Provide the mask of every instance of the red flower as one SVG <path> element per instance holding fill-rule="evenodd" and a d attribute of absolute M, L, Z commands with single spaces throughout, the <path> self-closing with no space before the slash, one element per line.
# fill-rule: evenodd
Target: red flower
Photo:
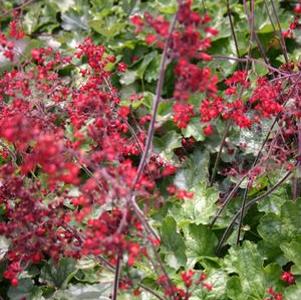
<path fill-rule="evenodd" d="M 117 68 L 119 72 L 124 73 L 127 69 L 127 65 L 124 63 L 122 62 L 118 64 Z"/>
<path fill-rule="evenodd" d="M 146 43 L 149 45 L 150 45 L 157 41 L 157 39 L 156 35 L 150 34 L 148 34 L 145 39 Z"/>
<path fill-rule="evenodd" d="M 295 279 L 294 275 L 290 272 L 283 272 L 281 276 L 281 278 L 282 280 L 290 285 L 291 285 L 295 283 Z"/>
<path fill-rule="evenodd" d="M 135 16 L 131 16 L 130 19 L 131 23 L 138 27 L 142 27 L 144 24 L 144 22 L 141 16 L 137 15 L 133 15 Z"/>
<path fill-rule="evenodd" d="M 209 136 L 213 134 L 213 129 L 211 125 L 210 124 L 208 125 L 203 128 L 203 132 L 205 136 Z"/>
<path fill-rule="evenodd" d="M 189 288 L 192 284 L 192 278 L 195 273 L 193 270 L 190 270 L 186 271 L 185 273 L 185 271 L 181 273 L 181 276 L 182 280 L 187 288 Z"/>
<path fill-rule="evenodd" d="M 169 176 L 175 174 L 176 170 L 176 167 L 171 165 L 166 165 L 168 166 L 165 166 L 162 172 L 162 176 Z"/>
<path fill-rule="evenodd" d="M 296 5 L 294 9 L 294 12 L 297 14 L 301 14 L 301 4 L 299 3 L 297 4 Z"/>

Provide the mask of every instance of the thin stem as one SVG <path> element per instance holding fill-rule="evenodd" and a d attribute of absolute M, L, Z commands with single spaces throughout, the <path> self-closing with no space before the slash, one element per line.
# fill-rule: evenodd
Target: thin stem
<path fill-rule="evenodd" d="M 166 300 L 162 297 L 155 291 L 145 285 L 141 283 L 139 283 L 138 286 L 147 291 L 158 299 L 161 300 Z"/>
<path fill-rule="evenodd" d="M 223 148 L 225 144 L 226 140 L 227 137 L 231 126 L 231 122 L 229 121 L 225 129 L 220 146 L 219 151 L 217 155 L 213 169 L 209 186 L 212 186 L 214 182 L 217 170 L 218 165 L 219 163 Z"/>
<path fill-rule="evenodd" d="M 113 287 L 112 300 L 116 300 L 117 298 L 119 284 L 121 269 L 121 260 L 122 256 L 121 253 L 118 253 L 117 261 L 115 271 L 114 283 Z"/>
<path fill-rule="evenodd" d="M 283 76 L 277 77 L 269 80 L 269 82 L 272 82 L 282 80 L 288 79 L 291 80 L 292 78 L 300 75 L 300 72 L 298 72 L 296 73 L 288 74 Z"/>
<path fill-rule="evenodd" d="M 150 225 L 147 220 L 143 212 L 140 208 L 135 199 L 136 195 L 134 194 L 130 199 L 130 204 L 135 212 L 138 218 L 148 233 L 158 240 L 160 239 L 156 232 L 154 230 Z"/>
<path fill-rule="evenodd" d="M 269 138 L 272 131 L 278 120 L 280 116 L 281 112 L 279 112 L 275 118 L 269 130 L 263 143 L 262 144 L 260 149 L 253 163 L 252 168 L 256 165 L 259 159 L 263 149 Z M 220 242 L 219 241 L 218 251 L 227 237 L 234 224 L 234 223 L 241 212 L 241 210 L 240 209 L 232 219 L 229 225 L 223 235 Z M 225 204 L 219 211 L 217 216 L 216 216 L 211 224 L 211 226 L 213 226 L 216 220 L 221 213 L 232 198 L 234 194 L 235 193 L 231 191 L 231 192 L 227 199 L 226 200 Z M 296 81 L 292 87 L 288 95 L 287 94 L 287 99 L 289 99 L 294 92 L 295 89 L 301 78 L 301 73 L 300 73 Z M 235 186 L 234 190 L 236 190 L 239 186 L 240 185 L 244 178 L 242 178 L 240 182 Z M 249 208 L 249 204 L 254 202 L 253 201 L 252 199 L 246 206 L 246 208 Z M 288 100 L 287 100 L 283 103 L 283 107 L 285 106 Z"/>
<path fill-rule="evenodd" d="M 281 71 L 276 68 L 272 67 L 271 65 L 266 63 L 266 62 L 253 58 L 249 57 L 244 58 L 240 58 L 231 56 L 215 55 L 212 55 L 213 60 L 214 59 L 221 60 L 232 60 L 240 62 L 245 62 L 252 61 L 252 62 L 260 64 L 264 66 L 269 69 L 269 70 L 280 74 L 284 76 L 289 75 L 286 73 Z"/>
<path fill-rule="evenodd" d="M 240 57 L 239 48 L 238 49 L 238 44 L 234 28 L 233 20 L 232 19 L 230 5 L 229 0 L 227 0 L 227 14 L 229 19 L 231 31 L 232 37 L 233 37 L 236 50 L 237 56 Z"/>
<path fill-rule="evenodd" d="M 206 13 L 207 12 L 206 3 L 205 5 L 205 0 L 202 0 L 202 4 L 204 12 Z"/>
<path fill-rule="evenodd" d="M 276 32 L 276 28 L 273 21 L 272 17 L 270 13 L 268 5 L 267 0 L 264 0 L 264 2 L 266 9 L 269 19 L 274 31 Z"/>
<path fill-rule="evenodd" d="M 278 34 L 280 39 L 280 43 L 282 48 L 284 57 L 287 64 L 289 63 L 289 59 L 288 58 L 286 46 L 283 35 L 282 34 L 282 30 L 280 22 L 276 9 L 275 5 L 273 0 L 270 1 L 272 5 L 273 12 L 275 16 L 278 27 Z"/>
<path fill-rule="evenodd" d="M 15 10 L 23 9 L 26 6 L 30 4 L 32 4 L 37 0 L 28 0 L 21 4 L 1 14 L 0 17 L 2 18 L 9 15 L 10 14 Z"/>
<path fill-rule="evenodd" d="M 299 188 L 300 180 L 300 165 L 299 163 L 295 173 L 293 177 L 294 180 L 293 181 L 292 196 L 292 200 L 296 201 L 296 200 L 300 195 L 300 186 Z M 298 134 L 298 157 L 297 159 L 299 160 L 301 156 L 301 122 L 299 121 L 297 122 Z"/>
<path fill-rule="evenodd" d="M 253 20 L 253 22 L 250 21 L 250 29 L 252 33 L 253 37 L 254 36 L 259 49 L 267 65 L 268 63 L 268 59 L 266 55 L 263 47 L 255 30 L 254 25 L 254 10 L 255 6 L 254 0 L 252 0 L 250 4 L 250 13 L 249 18 Z M 251 178 L 248 178 L 248 183 L 243 195 L 241 210 L 238 228 L 237 238 L 236 243 L 239 244 L 243 220 L 245 212 L 245 210 L 247 199 L 248 192 L 251 184 Z M 257 156 L 254 162 L 252 167 L 254 167 L 258 159 L 262 149 L 260 149 L 260 151 Z M 247 16 L 248 14 L 247 9 L 245 4 L 245 9 Z"/>
<path fill-rule="evenodd" d="M 159 76 L 158 83 L 156 89 L 156 94 L 152 109 L 152 116 L 149 127 L 143 154 L 139 164 L 137 174 L 135 178 L 133 186 L 135 186 L 141 177 L 145 166 L 147 162 L 148 155 L 151 147 L 155 129 L 155 125 L 156 121 L 157 113 L 161 97 L 165 74 L 168 58 L 168 52 L 170 44 L 171 38 L 172 33 L 175 27 L 178 13 L 177 13 L 174 18 L 170 26 L 169 35 L 165 44 L 161 59 Z"/>
<path fill-rule="evenodd" d="M 236 244 L 238 245 L 240 241 L 240 237 L 241 233 L 242 225 L 245 212 L 245 210 L 247 199 L 248 192 L 251 185 L 251 181 L 249 177 L 248 182 L 248 183 L 243 195 L 243 199 L 241 209 L 239 224 L 238 228 Z"/>
<path fill-rule="evenodd" d="M 271 188 L 267 191 L 261 195 L 253 199 L 245 205 L 245 212 L 249 209 L 256 203 L 260 201 L 269 195 L 273 192 L 283 183 L 287 180 L 292 173 L 292 171 L 288 171 L 283 178 L 279 181 Z M 234 225 L 237 219 L 240 215 L 242 211 L 242 209 L 240 209 L 232 218 L 230 223 L 219 242 L 217 249 L 217 253 L 219 252 L 222 246 L 228 237 L 230 232 Z"/>
<path fill-rule="evenodd" d="M 97 257 L 97 258 L 100 262 L 108 271 L 116 273 L 115 272 L 115 267 L 108 261 L 104 258 L 100 256 Z M 165 300 L 164 298 L 160 296 L 157 292 L 153 290 L 149 287 L 141 283 L 138 283 L 138 286 L 150 293 L 158 299 L 161 300 Z"/>
<path fill-rule="evenodd" d="M 268 57 L 267 57 L 263 46 L 257 34 L 255 29 L 254 12 L 255 8 L 255 4 L 254 0 L 251 0 L 250 5 L 250 13 L 248 13 L 247 5 L 246 4 L 246 0 L 244 0 L 244 6 L 247 17 L 248 15 L 249 21 L 249 26 L 251 34 L 252 39 L 254 39 L 255 40 L 259 50 L 266 64 L 270 64 L 269 63 Z"/>
<path fill-rule="evenodd" d="M 244 175 L 235 186 L 228 195 L 224 202 L 222 206 L 216 214 L 212 221 L 210 225 L 210 227 L 213 227 L 215 223 L 219 217 L 233 197 L 235 193 L 238 189 L 241 184 L 245 179 L 247 176 L 248 175 Z"/>
<path fill-rule="evenodd" d="M 0 146 L 1 146 L 6 149 L 9 153 L 11 157 L 13 163 L 15 167 L 18 167 L 17 162 L 17 157 L 13 150 L 10 149 L 9 146 L 8 146 L 3 142 L 0 140 Z"/>
<path fill-rule="evenodd" d="M 231 126 L 231 122 L 229 122 L 226 127 L 221 143 L 219 150 L 214 166 L 210 182 L 210 186 L 212 186 L 214 181 L 218 165 L 225 142 Z M 249 43 L 249 47 L 248 56 L 246 60 L 245 72 L 246 71 L 247 71 L 249 67 L 250 59 L 249 54 L 250 56 L 251 46 L 251 42 L 255 31 L 251 29 L 251 34 Z M 250 29 L 254 27 L 254 17 L 252 13 L 249 17 L 248 13 L 248 20 L 249 18 Z M 244 86 L 241 90 L 238 98 L 240 98 L 242 95 L 245 88 Z M 231 26 L 231 30 L 233 30 L 234 38 L 235 36 L 234 29 L 235 28 Z M 229 9 L 229 0 L 227 3 L 228 11 Z M 252 9 L 253 13 L 254 9 Z M 237 50 L 239 52 L 238 47 Z M 238 57 L 239 55 L 239 53 L 238 52 Z"/>
<path fill-rule="evenodd" d="M 160 69 L 158 82 L 156 90 L 156 95 L 153 104 L 151 121 L 149 127 L 147 136 L 145 146 L 138 168 L 137 173 L 133 182 L 133 192 L 136 185 L 140 179 L 143 173 L 144 168 L 147 162 L 148 157 L 152 143 L 155 129 L 156 118 L 162 92 L 165 75 L 165 70 L 167 65 L 168 57 L 168 52 L 170 44 L 172 33 L 175 27 L 177 19 L 178 11 L 173 19 L 169 29 L 169 34 L 166 43 L 165 43 L 160 65 Z M 132 194 L 129 199 L 131 205 L 138 217 L 141 222 L 147 231 L 156 238 L 158 237 L 154 230 L 150 226 L 144 214 L 139 207 L 135 199 L 135 194 Z M 182 3 L 179 1 L 179 5 Z"/>
<path fill-rule="evenodd" d="M 261 146 L 255 159 L 252 165 L 252 168 L 254 168 L 257 163 L 258 162 L 263 149 L 266 144 L 275 125 L 276 125 L 281 113 L 279 112 L 275 118 L 266 136 L 264 141 Z M 249 181 L 243 197 L 243 201 L 242 206 L 239 227 L 239 233 L 237 239 L 238 241 L 239 239 L 239 237 L 242 223 L 243 217 L 245 213 L 244 208 L 245 210 L 246 200 L 248 199 L 246 199 L 248 191 Z M 301 73 L 297 80 L 294 84 L 289 94 L 288 96 L 287 94 L 287 99 L 289 99 L 293 93 L 301 77 Z M 287 101 L 283 104 L 283 108 L 284 107 Z M 228 230 L 226 230 L 225 235 L 227 231 Z M 230 201 L 229 199 L 228 202 Z"/>

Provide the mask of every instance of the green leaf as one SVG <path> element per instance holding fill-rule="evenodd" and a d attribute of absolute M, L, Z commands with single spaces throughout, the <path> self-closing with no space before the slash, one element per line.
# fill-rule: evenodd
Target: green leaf
<path fill-rule="evenodd" d="M 268 69 L 265 65 L 263 60 L 258 60 L 261 61 L 262 61 L 262 63 L 256 62 L 254 62 L 254 66 L 255 72 L 258 76 L 263 76 L 267 74 L 268 74 L 269 70 Z"/>
<path fill-rule="evenodd" d="M 285 243 L 281 244 L 280 245 L 281 250 L 284 252 L 284 256 L 290 261 L 294 263 L 293 269 L 293 273 L 296 274 L 301 274 L 301 250 L 300 252 L 301 246 L 301 238 L 294 240 L 293 241 L 289 243 Z"/>
<path fill-rule="evenodd" d="M 261 218 L 260 223 L 257 229 L 260 236 L 271 244 L 279 247 L 280 243 L 289 242 L 296 238 L 297 235 L 301 235 L 301 204 L 298 200 L 297 202 L 288 201 L 281 206 L 280 216 L 272 213 L 266 215 Z"/>
<path fill-rule="evenodd" d="M 72 285 L 66 290 L 62 291 L 58 291 L 51 299 L 60 300 L 76 300 L 80 299 L 91 300 L 108 300 L 110 299 L 110 295 L 112 290 L 113 282 L 103 282 L 105 283 L 101 283 L 92 285 L 86 285 L 82 284 Z"/>
<path fill-rule="evenodd" d="M 226 287 L 227 291 L 227 295 L 230 299 L 235 300 L 244 300 L 246 299 L 246 295 L 243 293 L 239 276 L 233 276 L 227 281 L 227 285 Z"/>
<path fill-rule="evenodd" d="M 137 77 L 137 72 L 132 70 L 128 70 L 124 73 L 123 73 L 120 79 L 120 83 L 124 85 L 129 85 L 135 82 L 135 81 Z"/>
<path fill-rule="evenodd" d="M 264 267 L 264 259 L 259 252 L 256 244 L 247 241 L 240 247 L 236 246 L 230 249 L 228 254 L 225 259 L 225 267 L 228 271 L 229 274 L 237 273 L 240 281 L 241 291 L 241 295 L 245 295 L 245 299 L 255 299 L 262 300 L 268 287 L 272 287 L 278 290 L 282 286 L 280 281 L 281 269 L 279 265 L 275 263 L 270 264 Z M 238 280 L 236 279 L 231 282 L 228 285 L 233 300 L 236 299 L 234 295 L 237 293 L 240 294 L 240 292 L 236 292 L 235 289 L 240 290 Z M 237 299 L 243 299 L 242 297 Z"/>
<path fill-rule="evenodd" d="M 150 83 L 157 80 L 159 75 L 160 65 L 160 57 L 158 54 L 150 63 L 147 68 L 146 72 L 144 73 L 144 77 L 146 82 Z"/>
<path fill-rule="evenodd" d="M 98 33 L 102 35 L 107 38 L 111 38 L 117 35 L 118 34 L 125 28 L 126 24 L 122 22 L 114 16 L 110 17 L 109 17 L 98 19 L 96 19 L 89 21 L 89 26 Z"/>
<path fill-rule="evenodd" d="M 187 249 L 187 254 L 188 258 L 192 259 L 196 259 L 200 258 L 204 256 L 214 256 L 215 252 L 215 248 L 217 244 L 217 239 L 214 233 L 206 226 L 199 224 L 200 225 L 193 224 L 188 225 L 188 230 L 185 236 L 185 242 Z"/>
<path fill-rule="evenodd" d="M 59 9 L 60 12 L 64 12 L 74 7 L 75 6 L 77 1 L 75 0 L 59 0 L 61 1 L 53 0 L 47 0 L 51 3 L 53 3 L 57 5 Z"/>
<path fill-rule="evenodd" d="M 90 2 L 95 9 L 97 9 L 97 11 L 100 11 L 104 9 L 111 9 L 113 5 L 113 2 L 110 0 L 90 0 Z"/>
<path fill-rule="evenodd" d="M 39 22 L 39 18 L 41 11 L 41 3 L 37 3 L 33 5 L 32 5 L 30 10 L 26 13 L 24 17 L 23 24 L 24 29 L 27 34 L 31 34 L 37 30 Z"/>
<path fill-rule="evenodd" d="M 162 223 L 161 230 L 161 234 L 162 242 L 165 247 L 167 250 L 172 252 L 173 256 L 174 257 L 168 257 L 169 261 L 175 259 L 175 267 L 182 266 L 186 266 L 185 244 L 182 237 L 177 231 L 177 225 L 175 220 L 171 216 L 167 216 L 163 221 Z"/>
<path fill-rule="evenodd" d="M 277 215 L 280 215 L 282 205 L 286 202 L 288 198 L 288 194 L 285 187 L 284 188 L 280 188 L 273 193 L 268 197 L 267 197 L 262 201 L 257 204 L 258 210 L 261 212 L 269 213 L 273 213 Z"/>
<path fill-rule="evenodd" d="M 256 245 L 248 241 L 245 241 L 242 247 L 234 247 L 229 250 L 229 254 L 226 258 L 225 262 L 228 269 L 230 273 L 234 272 L 238 274 L 241 282 L 242 290 L 246 295 L 251 296 L 255 299 L 261 300 L 264 297 L 266 288 L 265 281 L 265 276 L 263 266 L 263 260 L 261 256 L 258 252 Z"/>
<path fill-rule="evenodd" d="M 163 157 L 167 160 L 171 160 L 175 157 L 174 150 L 175 149 L 181 146 L 181 142 L 182 138 L 180 134 L 179 134 L 175 131 L 169 131 L 163 136 L 159 138 L 160 137 L 155 137 L 154 140 L 154 145 L 155 151 L 159 153 Z"/>
<path fill-rule="evenodd" d="M 269 286 L 267 287 L 274 286 L 275 289 L 283 287 L 282 286 L 282 282 L 280 280 L 282 272 L 282 270 L 278 263 L 272 263 L 264 267 L 265 282 L 265 286 Z"/>
<path fill-rule="evenodd" d="M 158 54 L 157 51 L 153 51 L 145 55 L 145 56 L 142 61 L 137 70 L 137 74 L 140 79 L 142 79 L 146 70 L 154 58 L 156 58 Z"/>
<path fill-rule="evenodd" d="M 128 13 L 132 12 L 134 8 L 137 4 L 137 1 L 135 0 L 123 0 L 122 3 L 122 7 L 125 12 Z"/>
<path fill-rule="evenodd" d="M 34 31 L 42 31 L 50 33 L 52 33 L 52 30 L 60 26 L 56 18 L 57 17 L 58 9 L 57 5 L 53 3 L 45 3 L 44 1 L 44 4 L 39 12 L 40 12 L 39 17 L 39 21 L 37 25 L 35 26 Z"/>
<path fill-rule="evenodd" d="M 217 207 L 216 202 L 218 198 L 218 192 L 213 188 L 207 188 L 204 183 L 200 183 L 190 190 L 194 193 L 194 198 L 184 201 L 181 206 L 177 210 L 173 210 L 173 215 L 178 215 L 177 219 L 181 220 L 188 221 L 197 225 L 202 224 L 209 224 L 212 217 L 216 213 Z"/>
<path fill-rule="evenodd" d="M 195 187 L 197 192 L 200 189 L 196 186 L 199 186 L 202 181 L 208 177 L 209 151 L 202 151 L 198 149 L 188 158 L 185 161 L 182 168 L 178 171 L 174 182 L 179 188 L 188 189 Z"/>
<path fill-rule="evenodd" d="M 195 117 L 191 119 L 188 125 L 185 129 L 182 129 L 182 134 L 183 132 L 184 137 L 188 138 L 189 137 L 194 137 L 196 141 L 203 141 L 205 140 L 205 136 L 203 134 L 203 125 L 201 125 L 200 119 Z"/>
<path fill-rule="evenodd" d="M 8 250 L 10 245 L 10 241 L 3 236 L 0 236 L 0 262 L 6 254 Z"/>
<path fill-rule="evenodd" d="M 210 283 L 214 286 L 213 287 L 212 291 L 208 292 L 204 298 L 207 300 L 217 300 L 215 299 L 222 300 L 228 300 L 228 297 L 226 297 L 226 291 L 227 281 L 228 277 L 226 272 L 223 270 L 218 270 L 214 269 L 207 272 L 208 276 L 206 280 L 206 282 Z"/>
<path fill-rule="evenodd" d="M 233 134 L 230 138 L 231 141 L 238 144 L 243 142 L 246 146 L 245 150 L 244 150 L 246 154 L 251 153 L 257 155 L 257 154 L 260 150 L 261 146 L 264 141 L 269 130 L 272 124 L 272 119 L 268 119 L 270 120 L 264 120 L 261 125 L 260 130 L 256 127 L 251 128 L 251 130 L 249 129 L 240 129 L 239 133 L 240 134 L 236 135 Z"/>
<path fill-rule="evenodd" d="M 25 279 L 20 279 L 19 282 L 18 286 L 15 287 L 11 286 L 8 291 L 7 296 L 8 296 L 10 300 L 18 300 L 22 299 L 31 300 L 41 300 L 45 299 L 42 296 L 42 290 L 38 287 L 33 285 L 33 283 L 31 279 L 27 278 Z"/>
<path fill-rule="evenodd" d="M 226 273 L 222 270 L 216 270 L 214 269 L 207 272 L 206 270 L 207 277 L 205 283 L 209 283 L 213 285 L 213 289 L 209 292 L 200 285 L 194 290 L 193 291 L 192 296 L 188 299 L 195 300 L 229 300 L 229 299 L 226 295 L 226 286 L 228 277 Z"/>
<path fill-rule="evenodd" d="M 279 242 L 287 241 L 286 240 L 290 239 L 289 237 L 290 233 L 288 229 L 287 227 L 286 229 L 284 222 L 282 222 L 281 217 L 278 216 L 273 214 L 268 214 L 264 216 L 263 216 L 257 229 L 260 235 L 264 240 L 269 241 L 269 243 L 275 246 L 279 246 Z"/>
<path fill-rule="evenodd" d="M 77 271 L 76 265 L 74 260 L 70 258 L 63 258 L 57 263 L 51 261 L 45 264 L 41 270 L 41 280 L 45 281 L 49 284 L 58 287 L 62 288 L 66 288 L 66 287 L 68 283 L 76 273 Z"/>
<path fill-rule="evenodd" d="M 280 248 L 269 243 L 270 242 L 265 240 L 261 240 L 257 243 L 258 247 L 258 250 L 264 259 L 269 260 L 267 261 L 276 262 L 279 266 L 284 265 L 287 263 L 287 259 L 283 256 L 283 253 Z"/>
<path fill-rule="evenodd" d="M 290 286 L 285 289 L 284 295 L 284 299 L 287 300 L 300 300 L 301 290 L 301 286 L 300 282 L 296 282 L 298 283 L 295 285 Z"/>
<path fill-rule="evenodd" d="M 61 25 L 66 31 L 81 30 L 87 31 L 89 28 L 87 20 L 87 16 L 85 15 L 80 14 L 75 11 L 69 12 L 68 10 L 68 13 L 64 13 L 61 15 L 62 21 L 63 21 Z"/>

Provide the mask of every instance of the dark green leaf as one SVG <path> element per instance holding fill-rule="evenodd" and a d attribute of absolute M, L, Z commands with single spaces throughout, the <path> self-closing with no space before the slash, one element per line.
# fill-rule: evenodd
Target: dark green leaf
<path fill-rule="evenodd" d="M 62 288 L 66 288 L 67 284 L 76 273 L 77 271 L 74 260 L 70 258 L 63 258 L 57 263 L 51 261 L 45 264 L 42 269 L 41 272 L 41 280 L 45 281 L 49 284 L 58 287 Z"/>

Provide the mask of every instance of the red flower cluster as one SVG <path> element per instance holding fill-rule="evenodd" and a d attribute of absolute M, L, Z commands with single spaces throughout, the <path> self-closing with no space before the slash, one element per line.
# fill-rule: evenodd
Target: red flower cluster
<path fill-rule="evenodd" d="M 268 118 L 281 112 L 282 107 L 278 99 L 280 89 L 279 85 L 273 85 L 265 78 L 259 79 L 251 97 L 246 101 L 241 99 L 242 91 L 251 87 L 248 79 L 248 75 L 246 71 L 237 71 L 229 78 L 225 82 L 227 88 L 224 92 L 226 96 L 234 97 L 231 101 L 227 101 L 221 97 L 217 96 L 217 89 L 216 85 L 218 80 L 208 67 L 201 67 L 195 64 L 195 59 L 205 61 L 211 60 L 211 57 L 205 52 L 211 45 L 211 36 L 217 34 L 216 30 L 208 26 L 210 19 L 207 15 L 202 16 L 191 10 L 192 1 L 185 1 L 180 5 L 177 17 L 177 27 L 168 35 L 169 22 L 159 17 L 153 18 L 148 13 L 145 17 L 147 23 L 156 30 L 156 35 L 152 35 L 152 42 L 157 41 L 159 46 L 163 47 L 165 39 L 169 42 L 170 56 L 176 59 L 177 61 L 174 71 L 177 79 L 176 81 L 173 95 L 177 102 L 173 105 L 174 121 L 179 128 L 185 128 L 194 115 L 193 106 L 188 103 L 191 94 L 196 92 L 205 93 L 207 97 L 201 104 L 200 109 L 201 121 L 206 123 L 221 116 L 225 120 L 231 120 L 233 123 L 242 128 L 249 128 L 255 123 L 259 123 L 262 118 Z M 204 134 L 208 136 L 212 134 L 212 127 L 208 124 L 204 130 Z M 142 26 L 140 19 L 135 21 L 138 26 Z M 204 36 L 201 35 L 200 29 L 204 32 Z"/>
<path fill-rule="evenodd" d="M 195 273 L 194 271 L 190 270 L 186 271 L 185 273 L 185 271 L 181 273 L 181 276 L 182 280 L 184 283 L 186 287 L 186 288 L 190 288 L 192 284 L 193 280 L 193 276 Z"/>
<path fill-rule="evenodd" d="M 202 273 L 199 277 L 200 278 L 195 278 L 196 276 L 196 272 L 190 269 L 190 270 L 185 271 L 181 272 L 181 279 L 185 287 L 185 289 L 176 286 L 171 283 L 165 275 L 160 276 L 157 281 L 158 283 L 159 284 L 163 286 L 165 291 L 165 295 L 170 297 L 172 295 L 173 299 L 180 300 L 188 300 L 193 294 L 193 288 L 198 286 L 201 284 L 202 288 L 206 289 L 209 293 L 213 288 L 213 286 L 210 282 L 205 282 L 206 277 L 207 278 L 206 274 Z M 195 286 L 192 285 L 195 284 Z"/>
<path fill-rule="evenodd" d="M 271 297 L 264 299 L 267 300 L 283 300 L 283 296 L 282 293 L 280 293 L 274 292 L 276 291 L 272 288 L 269 288 L 267 291 L 268 294 L 272 296 Z"/>
<path fill-rule="evenodd" d="M 130 158 L 141 154 L 145 138 L 145 131 L 130 134 L 128 120 L 130 108 L 118 105 L 120 101 L 117 91 L 111 84 L 112 73 L 106 70 L 106 66 L 117 61 L 114 56 L 106 54 L 103 46 L 94 44 L 91 39 L 85 39 L 73 56 L 64 56 L 50 48 L 33 49 L 25 67 L 13 68 L 2 75 L 0 79 L 0 136 L 3 142 L 1 146 L 2 157 L 5 161 L 1 167 L 0 204 L 4 211 L 3 219 L 0 223 L 0 234 L 9 239 L 11 244 L 7 257 L 9 263 L 4 275 L 15 286 L 18 282 L 18 275 L 31 263 L 35 264 L 46 258 L 57 260 L 62 256 L 78 257 L 89 254 L 102 255 L 113 263 L 116 262 L 116 252 L 127 253 L 128 264 L 131 265 L 142 256 L 147 255 L 144 244 L 149 242 L 142 233 L 143 227 L 136 217 L 129 205 L 130 197 L 142 197 L 146 200 L 156 194 L 155 179 L 174 174 L 175 168 L 159 159 L 152 157 L 139 181 L 133 186 L 137 172 L 136 164 Z M 81 84 L 70 84 L 72 77 L 67 78 L 59 75 L 60 69 L 70 65 L 77 69 L 75 62 L 83 58 L 87 59 L 88 67 L 76 70 L 82 75 Z M 0 38 L 2 52 L 9 50 L 13 51 L 13 45 L 2 32 Z M 11 34 L 16 38 L 23 37 L 17 30 L 16 23 L 11 24 Z M 84 230 L 79 233 L 77 227 L 71 226 L 70 221 L 82 222 Z M 125 72 L 126 64 L 120 63 L 116 67 L 116 72 Z M 97 216 L 90 217 L 91 211 L 103 211 Z M 76 195 L 67 194 L 70 189 L 65 187 L 73 187 Z M 66 205 L 73 206 L 72 210 L 66 209 Z M 145 122 L 150 119 L 147 115 Z M 155 245 L 157 240 L 153 238 Z"/>
<path fill-rule="evenodd" d="M 249 100 L 257 114 L 261 118 L 268 118 L 277 114 L 282 111 L 282 105 L 277 101 L 280 93 L 281 87 L 279 84 L 274 84 L 268 81 L 267 78 L 261 78 L 257 80 L 257 85 L 254 91 L 252 96 Z"/>
<path fill-rule="evenodd" d="M 286 38 L 293 38 L 294 36 L 294 30 L 300 26 L 299 22 L 301 11 L 301 4 L 299 0 L 299 3 L 296 4 L 294 8 L 294 12 L 296 15 L 293 21 L 293 22 L 290 23 L 289 28 L 285 31 L 282 32 L 283 37 Z"/>
<path fill-rule="evenodd" d="M 230 102 L 228 102 L 221 97 L 216 96 L 203 100 L 200 106 L 201 122 L 209 122 L 219 117 L 225 120 L 231 120 L 235 124 L 241 128 L 250 128 L 255 123 L 260 123 L 263 118 L 269 118 L 276 115 L 282 111 L 282 106 L 279 102 L 279 96 L 281 88 L 280 84 L 272 84 L 265 78 L 258 79 L 257 84 L 250 98 L 244 103 L 242 99 L 237 98 Z M 225 91 L 225 96 L 235 97 L 239 97 L 239 89 L 249 89 L 250 84 L 247 78 L 247 73 L 243 71 L 236 71 L 232 76 L 225 81 L 225 83 L 228 87 Z"/>
<path fill-rule="evenodd" d="M 206 53 L 211 44 L 210 36 L 218 34 L 216 30 L 208 26 L 210 19 L 207 15 L 203 16 L 191 10 L 192 1 L 184 1 L 180 4 L 177 16 L 177 24 L 175 29 L 169 33 L 170 22 L 167 21 L 160 16 L 155 18 L 148 14 L 145 14 L 145 22 L 155 30 L 156 34 L 148 34 L 146 40 L 148 44 L 156 43 L 157 46 L 163 48 L 167 40 L 170 56 L 177 61 L 174 71 L 177 78 L 173 95 L 177 102 L 173 105 L 174 121 L 179 128 L 185 128 L 194 114 L 192 105 L 187 103 L 191 94 L 197 92 L 212 94 L 217 92 L 216 84 L 218 80 L 216 76 L 212 74 L 211 70 L 206 67 L 202 68 L 191 61 L 194 59 L 205 61 L 211 60 L 211 56 Z M 135 15 L 132 19 L 137 27 L 138 32 L 142 25 L 140 20 Z M 200 28 L 204 32 L 204 36 L 201 35 Z"/>
<path fill-rule="evenodd" d="M 185 103 L 176 103 L 173 105 L 173 109 L 174 115 L 173 119 L 176 125 L 180 128 L 186 128 L 191 118 L 194 114 L 193 109 L 193 105 Z"/>
<path fill-rule="evenodd" d="M 194 195 L 194 193 L 193 192 L 189 192 L 185 190 L 181 189 L 179 189 L 175 186 L 173 185 L 169 185 L 167 188 L 167 190 L 169 194 L 174 196 L 178 199 L 192 199 Z"/>

